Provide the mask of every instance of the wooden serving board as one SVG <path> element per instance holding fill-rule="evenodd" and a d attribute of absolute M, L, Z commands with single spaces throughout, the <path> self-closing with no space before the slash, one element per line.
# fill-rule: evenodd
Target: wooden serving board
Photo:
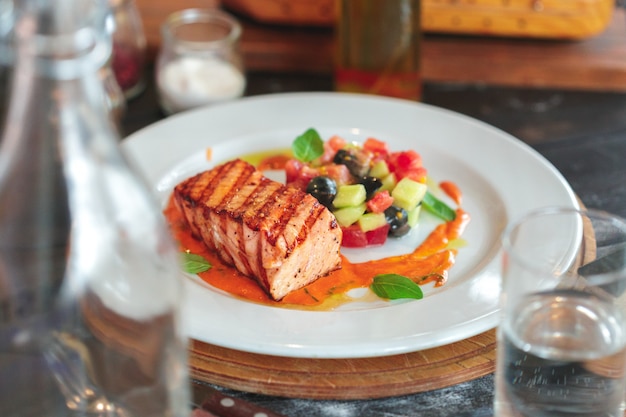
<path fill-rule="evenodd" d="M 295 398 L 318 399 L 368 399 L 403 395 L 439 389 L 470 380 L 492 373 L 495 369 L 495 353 L 496 341 L 495 330 L 490 330 L 471 338 L 440 347 L 409 353 L 381 357 L 346 359 L 322 359 L 294 358 L 256 354 L 229 349 L 193 340 L 190 347 L 190 372 L 194 379 L 241 391 Z"/>

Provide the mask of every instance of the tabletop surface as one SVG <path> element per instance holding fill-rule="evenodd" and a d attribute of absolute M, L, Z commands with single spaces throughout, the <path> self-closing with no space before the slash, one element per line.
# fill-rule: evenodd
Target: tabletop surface
<path fill-rule="evenodd" d="M 426 83 L 424 91 L 423 102 L 468 115 L 508 132 L 531 146 L 544 156 L 563 174 L 586 207 L 605 210 L 626 217 L 626 100 L 626 93 L 553 90 L 530 90 L 479 85 L 447 84 Z M 329 401 L 282 398 L 218 388 L 232 395 L 246 399 L 289 417 L 330 416 L 354 417 L 409 416 L 437 417 L 442 416 L 491 416 L 493 412 L 494 380 L 492 374 L 477 379 L 442 389 L 411 395 L 373 400 Z M 333 91 L 332 77 L 322 74 L 267 73 L 254 72 L 248 74 L 247 95 L 310 91 Z M 147 89 L 138 97 L 130 101 L 121 126 L 124 137 L 164 117 L 158 107 L 153 83 L 149 78 Z"/>
<path fill-rule="evenodd" d="M 626 97 L 625 88 L 602 92 L 546 89 L 532 90 L 507 87 L 488 86 L 480 83 L 430 83 L 425 84 L 423 102 L 462 113 L 488 123 L 509 133 L 531 146 L 545 157 L 562 173 L 585 206 L 608 211 L 626 217 Z M 243 392 L 216 387 L 228 394 L 248 400 L 289 417 L 331 416 L 352 417 L 418 416 L 430 417 L 449 416 L 483 417 L 493 415 L 494 379 L 492 374 L 477 379 L 441 389 L 412 395 L 371 400 L 339 401 L 325 401 L 274 397 Z M 333 91 L 332 76 L 324 73 L 249 72 L 247 96 L 286 92 Z M 164 118 L 158 106 L 152 75 L 149 68 L 147 88 L 140 96 L 130 101 L 121 125 L 122 135 L 126 136 L 148 125 Z M 0 71 L 0 97 L 6 97 L 5 74 Z"/>

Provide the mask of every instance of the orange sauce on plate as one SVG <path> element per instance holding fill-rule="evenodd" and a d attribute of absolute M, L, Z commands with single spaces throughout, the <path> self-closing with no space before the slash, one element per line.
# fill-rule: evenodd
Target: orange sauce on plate
<path fill-rule="evenodd" d="M 202 280 L 214 287 L 246 300 L 276 306 L 282 306 L 294 308 L 328 308 L 352 300 L 346 293 L 352 289 L 369 287 L 375 275 L 392 273 L 406 276 L 421 285 L 433 282 L 436 287 L 443 285 L 447 279 L 448 271 L 454 264 L 457 251 L 450 243 L 459 238 L 471 217 L 461 208 L 457 208 L 455 220 L 438 225 L 421 244 L 411 253 L 360 263 L 352 263 L 342 255 L 342 268 L 319 279 L 307 286 L 291 293 L 279 302 L 272 300 L 253 279 L 241 274 L 233 267 L 222 262 L 216 254 L 206 248 L 204 244 L 192 235 L 182 215 L 171 198 L 164 212 L 175 238 L 178 242 L 182 251 L 187 251 L 204 257 L 213 267 L 207 271 L 198 274 Z"/>
<path fill-rule="evenodd" d="M 461 191 L 455 183 L 448 181 L 442 181 L 439 185 L 443 192 L 447 194 L 457 205 L 461 205 L 462 199 L 462 195 Z"/>

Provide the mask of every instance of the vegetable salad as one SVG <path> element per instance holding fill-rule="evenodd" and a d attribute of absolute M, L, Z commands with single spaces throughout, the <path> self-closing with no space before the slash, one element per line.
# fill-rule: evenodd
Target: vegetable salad
<path fill-rule="evenodd" d="M 386 142 L 373 138 L 368 138 L 361 144 L 349 142 L 339 136 L 333 136 L 324 142 L 315 129 L 309 129 L 293 141 L 292 148 L 294 157 L 285 163 L 286 180 L 288 185 L 297 187 L 311 194 L 332 211 L 343 231 L 343 247 L 360 247 L 383 244 L 388 237 L 399 238 L 409 233 L 418 223 L 421 209 L 427 210 L 445 221 L 455 220 L 455 211 L 429 192 L 427 184 L 427 169 L 423 166 L 420 154 L 413 150 L 391 151 Z"/>

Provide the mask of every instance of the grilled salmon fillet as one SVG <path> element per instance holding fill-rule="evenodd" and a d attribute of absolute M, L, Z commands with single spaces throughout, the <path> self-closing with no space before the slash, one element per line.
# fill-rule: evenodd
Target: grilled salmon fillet
<path fill-rule="evenodd" d="M 175 186 L 173 197 L 176 205 L 183 214 L 193 234 L 204 242 L 207 247 L 217 253 L 223 261 L 233 266 L 242 273 L 257 280 L 260 285 L 272 299 L 279 301 L 286 295 L 341 267 L 340 250 L 342 234 L 333 214 L 313 197 L 302 191 L 269 179 L 247 162 L 237 159 L 200 173 Z"/>

